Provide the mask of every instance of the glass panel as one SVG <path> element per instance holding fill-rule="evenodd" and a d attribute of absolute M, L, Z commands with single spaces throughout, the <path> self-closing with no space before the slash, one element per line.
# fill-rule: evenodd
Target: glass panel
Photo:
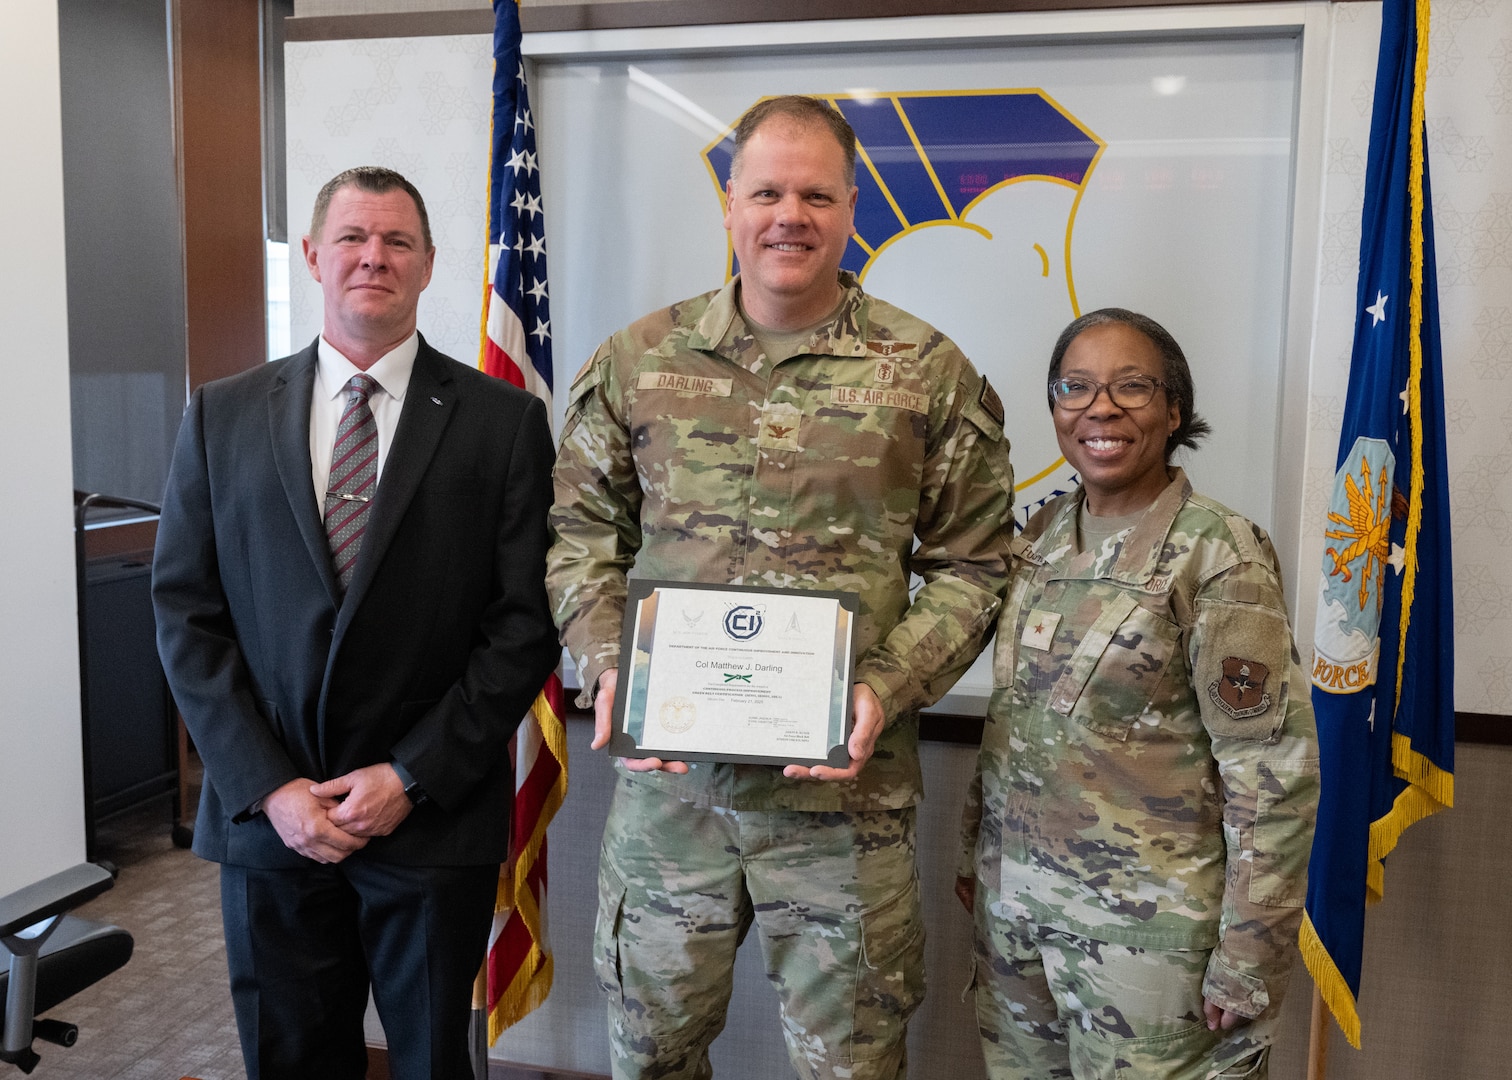
<path fill-rule="evenodd" d="M 289 292 L 290 267 L 289 262 L 289 245 L 270 240 L 265 243 L 266 253 L 267 325 L 268 359 L 273 360 L 289 355 L 293 350 L 291 344 Z"/>
<path fill-rule="evenodd" d="M 74 483 L 78 489 L 157 502 L 161 499 L 172 449 L 185 402 L 186 360 L 183 258 L 173 141 L 166 7 L 161 0 L 127 0 L 110 4 L 63 0 L 58 7 L 60 54 Z"/>

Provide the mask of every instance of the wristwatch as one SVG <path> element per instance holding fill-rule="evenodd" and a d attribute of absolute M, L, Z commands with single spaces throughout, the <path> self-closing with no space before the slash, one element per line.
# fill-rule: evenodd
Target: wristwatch
<path fill-rule="evenodd" d="M 391 764 L 402 783 L 404 793 L 412 805 L 417 807 L 425 803 L 429 800 L 428 794 L 420 784 L 404 766 L 395 759 Z"/>

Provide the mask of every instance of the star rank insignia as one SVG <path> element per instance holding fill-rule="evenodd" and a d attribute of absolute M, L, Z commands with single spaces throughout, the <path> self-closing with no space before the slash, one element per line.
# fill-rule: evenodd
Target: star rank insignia
<path fill-rule="evenodd" d="M 1030 612 L 1021 637 L 1021 645 L 1041 651 L 1047 651 L 1051 646 L 1056 629 L 1061 618 L 1059 613 L 1042 611 L 1037 609 Z"/>

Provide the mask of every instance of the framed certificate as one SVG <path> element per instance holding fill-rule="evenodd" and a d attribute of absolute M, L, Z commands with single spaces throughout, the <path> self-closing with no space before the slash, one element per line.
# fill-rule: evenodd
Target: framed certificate
<path fill-rule="evenodd" d="M 785 765 L 848 767 L 855 620 L 860 604 L 850 593 L 631 579 L 626 604 L 610 751 L 617 756 Z"/>

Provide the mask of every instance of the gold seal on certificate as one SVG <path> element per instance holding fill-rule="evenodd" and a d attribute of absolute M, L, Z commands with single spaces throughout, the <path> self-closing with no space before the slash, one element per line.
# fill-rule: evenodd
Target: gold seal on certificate
<path fill-rule="evenodd" d="M 847 766 L 855 619 L 860 604 L 852 593 L 638 580 L 629 581 L 610 752 L 618 756 L 751 763 Z"/>
<path fill-rule="evenodd" d="M 671 734 L 681 734 L 689 730 L 695 723 L 697 716 L 697 706 L 686 697 L 672 697 L 662 702 L 657 710 L 662 728 Z"/>

